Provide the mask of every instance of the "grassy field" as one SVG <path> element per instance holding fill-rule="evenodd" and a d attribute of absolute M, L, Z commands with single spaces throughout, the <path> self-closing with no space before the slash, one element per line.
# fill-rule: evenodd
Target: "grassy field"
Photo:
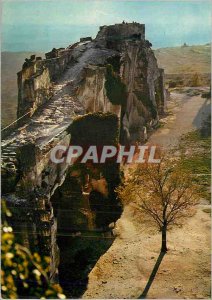
<path fill-rule="evenodd" d="M 199 73 L 210 73 L 211 69 L 210 63 L 211 49 L 211 44 L 206 45 L 190 46 L 185 47 L 163 48 L 155 50 L 155 55 L 158 61 L 159 66 L 165 69 L 165 74 L 176 74 Z"/>
<path fill-rule="evenodd" d="M 196 183 L 201 186 L 202 196 L 206 199 L 210 201 L 210 189 L 211 175 L 210 177 L 211 171 L 211 140 L 210 129 L 211 128 L 207 127 L 200 130 L 190 132 L 182 137 L 180 144 L 180 148 L 182 155 L 182 159 L 181 163 L 184 169 L 189 171 L 196 176 L 195 179 Z M 210 121 L 208 117 L 207 124 L 210 127 Z"/>

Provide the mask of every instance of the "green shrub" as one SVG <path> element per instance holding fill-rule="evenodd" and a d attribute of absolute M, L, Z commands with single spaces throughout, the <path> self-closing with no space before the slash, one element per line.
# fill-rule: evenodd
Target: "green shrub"
<path fill-rule="evenodd" d="M 87 146 L 94 145 L 117 145 L 119 138 L 119 121 L 117 115 L 108 112 L 108 113 L 97 112 L 95 113 L 91 113 L 81 116 L 75 118 L 69 129 L 71 133 L 71 143 L 77 145 L 83 145 Z"/>
<path fill-rule="evenodd" d="M 175 81 L 169 81 L 169 88 L 175 88 L 177 86 L 177 82 Z"/>
<path fill-rule="evenodd" d="M 192 174 L 196 174 L 195 179 L 195 183 L 199 185 L 203 198 L 210 200 L 210 192 L 209 194 L 210 186 L 211 162 L 211 140 L 210 135 L 202 134 L 202 128 L 199 130 L 194 131 L 188 133 L 181 138 L 180 145 L 180 149 L 182 154 L 181 161 L 182 168 L 183 170 L 191 172 Z M 186 155 L 186 152 L 189 148 L 189 151 Z"/>
<path fill-rule="evenodd" d="M 7 209 L 4 200 L 2 206 L 2 216 L 3 222 L 1 239 L 2 237 L 1 260 L 1 294 L 3 299 L 31 298 L 44 299 L 50 298 L 53 299 L 62 299 L 66 298 L 62 291 L 62 289 L 59 284 L 50 284 L 48 273 L 49 275 L 50 257 L 42 257 L 37 253 L 32 253 L 25 247 L 16 242 L 12 227 L 8 225 L 6 218 L 11 218 L 11 212 Z"/>

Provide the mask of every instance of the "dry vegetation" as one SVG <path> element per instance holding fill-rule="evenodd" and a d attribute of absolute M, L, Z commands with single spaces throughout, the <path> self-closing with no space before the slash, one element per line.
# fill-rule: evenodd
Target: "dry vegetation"
<path fill-rule="evenodd" d="M 198 190 L 194 181 L 192 172 L 189 172 L 180 166 L 178 160 L 173 161 L 173 158 L 168 158 L 167 153 L 161 156 L 161 162 L 156 164 L 147 163 L 139 166 L 129 174 L 125 182 L 117 190 L 120 198 L 124 204 L 137 201 L 138 209 L 141 213 L 141 219 L 144 219 L 143 215 L 148 217 L 147 221 L 150 227 L 152 222 L 162 234 L 161 252 L 167 252 L 167 230 L 174 225 L 178 225 L 181 224 L 181 219 L 190 216 L 191 208 L 197 203 L 198 195 Z"/>
<path fill-rule="evenodd" d="M 210 69 L 211 51 L 211 47 L 210 43 L 205 45 L 191 46 L 178 47 L 168 48 L 164 48 L 155 50 L 155 54 L 158 61 L 159 66 L 165 69 L 165 77 L 169 87 L 174 88 L 178 86 L 188 86 L 193 87 L 206 86 L 210 86 L 210 75 L 211 67 Z"/>
<path fill-rule="evenodd" d="M 176 74 L 199 73 L 210 73 L 211 69 L 210 67 L 211 51 L 211 44 L 205 45 L 191 46 L 183 47 L 163 48 L 155 50 L 155 54 L 158 61 L 159 66 L 165 69 L 165 74 Z"/>
<path fill-rule="evenodd" d="M 83 296 L 84 299 L 96 298 L 100 299 L 111 298 L 140 298 L 144 297 L 152 299 L 210 299 L 210 241 L 211 235 L 210 226 L 211 222 L 210 215 L 209 193 L 210 179 L 210 118 L 205 122 L 200 130 L 196 130 L 206 117 L 208 101 L 201 97 L 201 92 L 194 96 L 191 87 L 188 94 L 185 89 L 182 93 L 176 90 L 168 103 L 169 115 L 161 127 L 151 135 L 148 143 L 161 145 L 169 151 L 175 147 L 174 152 L 177 156 L 182 156 L 182 166 L 186 171 L 195 175 L 192 185 L 199 184 L 202 188 L 199 204 L 194 206 L 191 218 L 183 218 L 178 226 L 173 226 L 167 233 L 168 251 L 159 264 L 157 259 L 161 249 L 161 234 L 150 223 L 150 218 L 145 214 L 142 219 L 135 199 L 130 199 L 133 194 L 131 188 L 128 193 L 128 199 L 131 203 L 125 205 L 122 217 L 117 221 L 113 231 L 116 239 L 111 247 L 98 261 L 90 273 L 87 290 Z M 153 270 L 155 277 L 152 281 Z"/>

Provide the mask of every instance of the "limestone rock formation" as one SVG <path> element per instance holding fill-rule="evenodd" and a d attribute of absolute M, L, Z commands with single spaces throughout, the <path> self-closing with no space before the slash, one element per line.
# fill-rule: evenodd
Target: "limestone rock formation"
<path fill-rule="evenodd" d="M 106 188 L 98 185 L 103 183 L 108 186 L 110 200 L 115 199 L 114 192 L 115 184 L 119 171 L 118 167 L 114 165 L 106 167 L 103 177 L 101 168 L 86 170 L 90 175 L 91 188 L 86 191 L 85 182 L 78 180 L 85 170 L 73 170 L 65 163 L 57 165 L 51 162 L 50 157 L 51 150 L 56 144 L 68 145 L 72 143 L 71 128 L 74 119 L 78 116 L 82 116 L 88 113 L 97 114 L 98 123 L 94 123 L 96 138 L 112 116 L 116 116 L 117 120 L 108 132 L 109 136 L 107 141 L 112 142 L 114 133 L 119 131 L 119 142 L 126 144 L 145 141 L 149 129 L 157 123 L 160 115 L 164 110 L 165 100 L 163 70 L 158 68 L 156 59 L 150 47 L 150 42 L 145 40 L 145 27 L 142 23 L 124 23 L 101 27 L 96 39 L 83 38 L 78 42 L 65 48 L 55 49 L 46 54 L 46 59 L 34 56 L 24 62 L 22 70 L 18 74 L 18 126 L 7 132 L 2 142 L 2 170 L 3 194 L 13 208 L 22 207 L 22 203 L 28 203 L 25 209 L 25 220 L 21 230 L 22 234 L 32 247 L 35 243 L 43 251 L 51 256 L 51 279 L 56 281 L 59 258 L 58 249 L 56 244 L 57 224 L 60 220 L 60 213 L 56 214 L 57 209 L 52 198 L 55 198 L 57 203 L 63 193 L 65 202 L 57 204 L 66 206 L 67 199 L 75 199 L 71 196 L 76 184 L 77 177 L 79 197 L 68 204 L 73 211 L 73 204 L 79 204 L 77 209 L 78 218 L 72 218 L 72 227 L 77 228 L 77 222 L 81 222 L 79 228 L 90 228 L 91 224 L 92 206 L 95 210 L 97 206 L 96 200 L 98 195 L 107 201 L 100 192 Z M 80 135 L 89 135 L 85 125 Z M 71 175 L 72 185 L 66 182 Z M 106 113 L 105 118 L 101 116 L 100 112 Z M 94 205 L 89 206 L 92 198 Z M 114 176 L 114 181 L 110 180 L 110 176 Z M 33 227 L 33 242 L 31 233 Z M 105 218 L 102 213 L 100 219 Z M 107 215 L 111 213 L 109 208 Z"/>
<path fill-rule="evenodd" d="M 67 99 L 69 103 L 77 102 L 80 106 L 82 104 L 85 112 L 106 111 L 116 112 L 119 115 L 122 110 L 121 123 L 125 140 L 133 141 L 142 139 L 143 128 L 157 121 L 158 113 L 163 113 L 165 97 L 164 92 L 164 87 L 163 70 L 158 68 L 154 54 L 150 47 L 151 44 L 145 40 L 145 25 L 134 23 L 129 24 L 125 23 L 108 26 L 102 26 L 97 36 L 93 41 L 89 38 L 81 39 L 81 42 L 68 47 L 59 49 L 54 49 L 50 52 L 46 54 L 46 59 L 42 60 L 32 57 L 24 63 L 23 68 L 18 74 L 19 99 L 18 104 L 18 118 L 26 114 L 31 116 L 36 112 L 37 108 L 41 106 L 46 102 L 58 99 L 62 101 Z M 107 92 L 105 88 L 105 83 L 107 76 L 107 67 L 108 63 L 112 65 L 113 70 L 116 74 L 126 86 L 127 90 L 127 99 L 122 99 L 123 101 L 114 107 L 112 100 L 107 97 Z M 119 89 L 117 84 L 113 89 Z"/>

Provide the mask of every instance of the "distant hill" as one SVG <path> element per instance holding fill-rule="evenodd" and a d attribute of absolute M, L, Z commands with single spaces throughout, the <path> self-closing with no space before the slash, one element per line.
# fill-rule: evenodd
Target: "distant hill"
<path fill-rule="evenodd" d="M 180 47 L 164 48 L 158 49 L 154 51 L 160 67 L 164 68 L 166 74 L 174 74 L 197 73 L 211 73 L 211 65 L 210 61 L 211 57 L 211 44 L 205 44 L 207 45 L 189 46 Z"/>

